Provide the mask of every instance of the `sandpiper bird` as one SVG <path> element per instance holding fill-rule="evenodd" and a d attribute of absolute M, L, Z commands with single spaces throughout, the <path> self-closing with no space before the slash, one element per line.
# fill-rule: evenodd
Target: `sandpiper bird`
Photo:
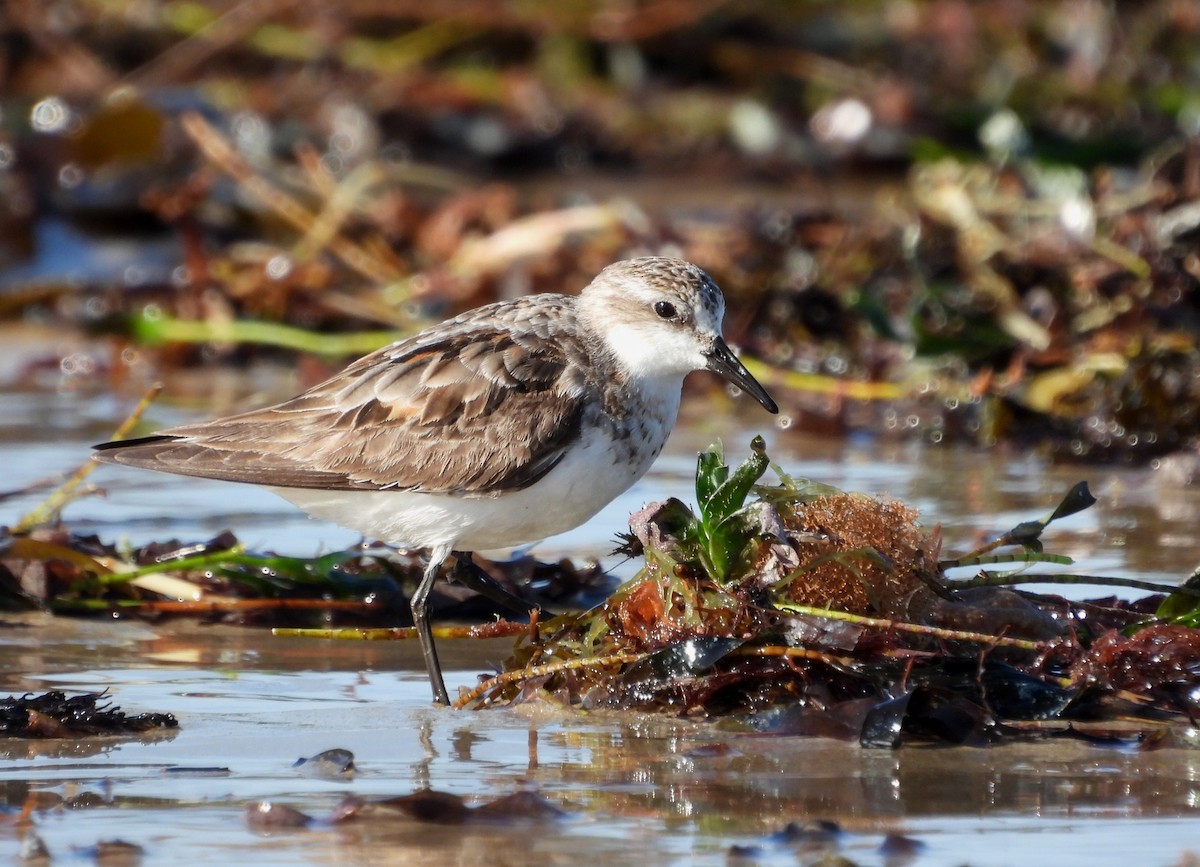
<path fill-rule="evenodd" d="M 149 437 L 99 444 L 97 460 L 178 474 L 262 485 L 311 514 L 389 543 L 429 549 L 429 562 L 410 603 L 436 702 L 449 703 L 428 620 L 427 600 L 441 565 L 453 553 L 459 566 L 471 563 L 467 552 L 526 544 L 579 526 L 644 475 L 661 450 L 676 420 L 684 377 L 698 368 L 714 371 L 750 395 L 772 414 L 779 407 L 732 353 L 720 335 L 725 301 L 714 281 L 697 266 L 679 259 L 650 257 L 622 261 L 605 268 L 577 297 L 546 293 L 483 306 L 363 357 L 330 379 L 281 404 L 215 420 L 169 428 Z"/>

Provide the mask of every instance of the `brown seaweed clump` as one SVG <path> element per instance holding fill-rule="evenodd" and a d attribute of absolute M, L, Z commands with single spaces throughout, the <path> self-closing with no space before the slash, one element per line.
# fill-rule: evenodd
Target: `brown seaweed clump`
<path fill-rule="evenodd" d="M 789 540 L 803 569 L 784 591 L 785 598 L 792 603 L 869 615 L 904 617 L 915 611 L 927 610 L 934 595 L 929 581 L 940 574 L 938 563 L 940 540 L 938 533 L 920 527 L 917 510 L 896 499 L 837 493 L 796 505 L 783 519 L 789 531 Z"/>
<path fill-rule="evenodd" d="M 731 471 L 717 446 L 698 459 L 696 511 L 676 499 L 653 505 L 633 517 L 623 550 L 645 557 L 642 569 L 598 608 L 538 624 L 519 639 L 502 672 L 459 699 L 460 706 L 480 706 L 546 697 L 576 707 L 650 710 L 729 720 L 762 731 L 857 737 L 866 746 L 894 746 L 906 739 L 983 743 L 1018 732 L 1053 732 L 1044 722 L 1136 715 L 1159 724 L 1187 725 L 1196 714 L 1189 696 L 1200 692 L 1200 630 L 1182 620 L 1200 616 L 1189 586 L 1170 597 L 1179 610 L 1172 625 L 1160 605 L 1158 625 L 1146 604 L 1076 603 L 977 582 L 947 581 L 946 568 L 997 563 L 1065 562 L 1065 558 L 1042 552 L 1040 536 L 1046 525 L 1094 503 L 1084 484 L 1077 485 L 1045 520 L 1024 522 L 967 557 L 942 561 L 940 529 L 922 527 L 915 509 L 895 499 L 852 495 L 780 474 L 779 486 L 757 484 L 769 464 L 760 438 L 747 461 Z"/>

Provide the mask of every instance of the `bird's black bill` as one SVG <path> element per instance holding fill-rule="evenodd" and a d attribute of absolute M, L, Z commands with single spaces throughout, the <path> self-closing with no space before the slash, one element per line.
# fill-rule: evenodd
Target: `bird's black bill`
<path fill-rule="evenodd" d="M 754 398 L 770 413 L 777 413 L 779 408 L 776 403 L 762 386 L 733 354 L 724 340 L 718 337 L 711 350 L 707 353 L 707 369 L 718 374 Z"/>

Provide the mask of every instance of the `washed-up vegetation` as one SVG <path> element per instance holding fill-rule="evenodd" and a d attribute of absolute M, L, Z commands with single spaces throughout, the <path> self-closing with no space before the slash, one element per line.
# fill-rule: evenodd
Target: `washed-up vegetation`
<path fill-rule="evenodd" d="M 1076 486 L 1045 519 L 1025 522 L 975 552 L 943 560 L 937 529 L 921 527 L 913 510 L 896 501 L 845 493 L 791 477 L 777 467 L 778 485 L 759 484 L 769 462 L 760 439 L 747 460 L 731 471 L 717 446 L 700 455 L 694 511 L 676 499 L 652 506 L 633 518 L 626 548 L 644 555 L 645 567 L 599 607 L 539 624 L 520 638 L 504 670 L 459 699 L 459 706 L 482 707 L 548 697 L 575 707 L 653 710 L 723 720 L 727 726 L 755 731 L 845 737 L 873 747 L 925 740 L 975 744 L 1030 734 L 1137 739 L 1171 730 L 1189 740 L 1196 711 L 1193 693 L 1200 667 L 1200 634 L 1195 629 L 1200 589 L 1193 579 L 1174 591 L 1130 603 L 1113 598 L 1078 602 L 1001 586 L 1057 582 L 1146 586 L 1140 582 L 1048 571 L 1038 564 L 1069 565 L 1071 559 L 1043 551 L 1040 536 L 1047 525 L 1093 505 L 1085 484 Z M 945 572 L 966 567 L 979 570 L 973 579 L 950 579 Z M 1123 730 L 1116 719 L 1143 721 Z"/>
<path fill-rule="evenodd" d="M 15 381 L 56 377 L 63 386 L 137 388 L 173 370 L 213 362 L 239 363 L 299 350 L 342 360 L 433 318 L 514 293 L 578 288 L 612 259 L 664 249 L 706 266 L 731 298 L 730 336 L 760 362 L 752 370 L 784 399 L 786 422 L 797 430 L 855 430 L 948 441 L 1037 443 L 1061 458 L 1143 462 L 1193 448 L 1200 430 L 1195 343 L 1200 272 L 1196 260 L 1200 19 L 1189 4 L 856 3 L 580 3 L 549 7 L 508 3 L 346 4 L 84 3 L 15 5 L 10 19 L 0 135 L 0 269 L 8 272 L 0 312 L 11 318 L 68 323 L 106 337 L 106 344 L 30 361 Z M 47 226 L 71 226 L 72 243 L 97 254 L 77 271 L 56 266 L 43 238 Z M 141 252 L 109 256 L 112 237 L 137 237 Z"/>
<path fill-rule="evenodd" d="M 69 697 L 61 691 L 52 691 L 39 696 L 27 695 L 0 698 L 0 737 L 13 737 L 37 739 L 58 739 L 102 735 L 117 735 L 177 728 L 178 722 L 170 713 L 144 713 L 130 715 L 113 705 L 108 697 L 102 694 L 78 694 Z"/>

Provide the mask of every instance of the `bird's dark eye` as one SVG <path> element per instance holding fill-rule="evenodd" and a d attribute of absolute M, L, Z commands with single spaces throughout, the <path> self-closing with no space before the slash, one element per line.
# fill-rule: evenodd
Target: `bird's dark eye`
<path fill-rule="evenodd" d="M 670 302 L 664 301 L 657 301 L 654 306 L 654 310 L 659 317 L 665 319 L 670 319 L 676 317 L 676 308 Z"/>

